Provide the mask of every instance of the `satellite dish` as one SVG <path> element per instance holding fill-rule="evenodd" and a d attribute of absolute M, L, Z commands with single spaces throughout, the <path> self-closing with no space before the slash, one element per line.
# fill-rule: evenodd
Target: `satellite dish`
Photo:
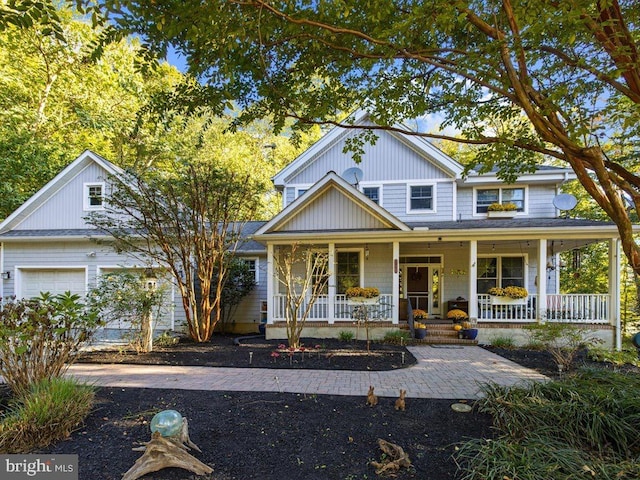
<path fill-rule="evenodd" d="M 357 167 L 352 167 L 345 170 L 342 174 L 342 178 L 352 185 L 357 187 L 359 183 L 363 178 L 363 173 L 361 169 Z"/>
<path fill-rule="evenodd" d="M 573 209 L 577 204 L 577 198 L 570 194 L 560 194 L 555 196 L 553 200 L 553 205 L 558 209 L 562 211 L 568 211 Z"/>

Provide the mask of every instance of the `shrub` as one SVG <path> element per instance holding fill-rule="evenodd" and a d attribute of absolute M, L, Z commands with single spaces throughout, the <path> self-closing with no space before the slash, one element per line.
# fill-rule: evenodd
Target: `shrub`
<path fill-rule="evenodd" d="M 387 343 L 396 344 L 406 345 L 411 338 L 410 332 L 406 330 L 393 330 L 395 331 L 390 331 L 386 333 L 383 340 Z"/>
<path fill-rule="evenodd" d="M 511 349 L 515 347 L 515 342 L 513 338 L 512 337 L 502 336 L 496 336 L 498 337 L 494 337 L 491 341 L 491 345 L 498 348 Z"/>
<path fill-rule="evenodd" d="M 8 453 L 26 453 L 38 448 L 42 448 L 54 442 L 68 437 L 75 428 L 82 423 L 92 409 L 95 393 L 93 387 L 78 384 L 74 379 L 56 378 L 54 379 L 45 379 L 31 385 L 30 389 L 17 397 L 12 401 L 7 414 L 0 424 L 0 451 Z"/>
<path fill-rule="evenodd" d="M 158 346 L 171 346 L 175 345 L 179 342 L 179 338 L 173 335 L 168 331 L 163 331 L 159 336 L 154 339 L 154 344 Z"/>
<path fill-rule="evenodd" d="M 341 341 L 345 342 L 349 342 L 352 341 L 354 337 L 354 333 L 350 331 L 341 331 L 338 333 L 338 337 Z"/>
<path fill-rule="evenodd" d="M 484 397 L 478 404 L 480 412 L 492 415 L 498 438 L 489 441 L 477 440 L 467 443 L 456 453 L 456 460 L 466 472 L 459 478 L 466 480 L 501 480 L 505 478 L 514 478 L 531 480 L 543 478 L 570 478 L 637 479 L 640 473 L 640 443 L 637 439 L 637 428 L 640 403 L 637 392 L 640 387 L 640 376 L 632 374 L 627 375 L 601 370 L 583 370 L 561 381 L 531 384 L 527 387 L 506 387 L 493 384 L 483 386 Z"/>
<path fill-rule="evenodd" d="M 589 331 L 571 324 L 551 322 L 541 324 L 530 324 L 525 327 L 529 334 L 533 343 L 540 343 L 544 345 L 544 349 L 550 353 L 559 370 L 569 370 L 572 366 L 575 357 L 580 348 L 589 345 L 593 345 L 599 341 L 589 336 Z"/>
<path fill-rule="evenodd" d="M 78 295 L 67 292 L 54 296 L 44 292 L 39 298 L 9 301 L 0 311 L 0 374 L 8 385 L 16 395 L 26 392 L 31 384 L 42 380 L 61 376 L 73 361 L 81 345 L 89 339 L 99 324 L 98 313 L 82 304 Z"/>
<path fill-rule="evenodd" d="M 620 351 L 602 348 L 590 348 L 588 352 L 588 357 L 592 360 L 600 362 L 608 362 L 618 366 L 628 364 L 638 366 L 640 367 L 640 360 L 636 349 L 624 348 Z"/>

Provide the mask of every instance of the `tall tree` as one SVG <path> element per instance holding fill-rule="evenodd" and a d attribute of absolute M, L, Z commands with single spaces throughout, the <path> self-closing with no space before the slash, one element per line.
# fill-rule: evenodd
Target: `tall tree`
<path fill-rule="evenodd" d="M 109 20 L 128 33 L 140 34 L 150 48 L 164 55 L 171 44 L 184 55 L 199 83 L 172 98 L 171 107 L 192 109 L 196 104 L 218 109 L 232 99 L 238 101 L 243 111 L 236 121 L 242 124 L 272 114 L 275 126 L 280 128 L 288 117 L 295 119 L 294 129 L 305 129 L 311 124 L 330 122 L 339 113 L 360 106 L 370 110 L 377 125 L 371 129 L 398 129 L 397 122 L 430 114 L 443 114 L 444 126 L 454 126 L 460 135 L 421 134 L 433 138 L 449 138 L 477 146 L 482 171 L 497 166 L 506 181 L 533 169 L 541 155 L 571 165 L 583 187 L 618 227 L 624 252 L 635 272 L 640 274 L 640 248 L 633 238 L 633 224 L 627 206 L 640 212 L 640 180 L 636 158 L 640 136 L 640 60 L 637 43 L 640 12 L 634 0 L 521 0 L 455 0 L 447 3 L 406 0 L 292 2 L 285 0 L 221 0 L 206 2 L 77 0 L 109 14 Z M 626 144 L 625 155 L 608 146 L 622 143 Z M 399 127 L 408 134 L 418 133 Z"/>
<path fill-rule="evenodd" d="M 142 175 L 127 172 L 110 178 L 111 193 L 105 199 L 107 206 L 104 211 L 92 213 L 87 221 L 113 237 L 109 241 L 117 251 L 124 251 L 148 264 L 156 264 L 168 268 L 180 292 L 190 335 L 197 342 L 208 341 L 221 317 L 222 306 L 221 301 L 227 273 L 235 251 L 242 240 L 242 229 L 247 220 L 252 219 L 265 186 L 245 175 L 239 175 L 212 162 L 190 161 L 176 164 L 171 172 L 149 169 Z"/>
<path fill-rule="evenodd" d="M 49 14 L 36 15 L 36 6 L 46 7 L 47 2 L 25 2 L 11 14 L 2 11 L 11 8 L 4 3 L 0 8 L 0 110 L 3 120 L 0 126 L 0 208 L 0 218 L 4 218 L 55 175 L 74 157 L 86 149 L 92 149 L 122 166 L 147 165 L 171 156 L 171 145 L 167 145 L 162 130 L 146 122 L 138 127 L 138 111 L 150 100 L 151 96 L 170 89 L 182 81 L 182 75 L 173 67 L 162 65 L 156 70 L 141 71 L 137 66 L 140 62 L 140 42 L 125 40 L 113 42 L 103 48 L 102 56 L 94 61 L 90 55 L 96 45 L 101 30 L 93 30 L 91 24 L 78 18 L 70 8 L 48 9 Z M 3 23 L 7 18 L 17 20 L 11 24 Z M 56 28 L 50 28 L 55 19 Z"/>

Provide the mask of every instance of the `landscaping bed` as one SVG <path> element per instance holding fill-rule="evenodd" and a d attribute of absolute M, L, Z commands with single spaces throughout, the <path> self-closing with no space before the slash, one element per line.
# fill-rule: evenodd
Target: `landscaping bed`
<path fill-rule="evenodd" d="M 179 469 L 168 469 L 143 477 L 157 479 L 250 479 L 273 480 L 285 478 L 318 480 L 333 479 L 378 479 L 371 461 L 378 461 L 383 457 L 376 441 L 381 438 L 401 446 L 408 454 L 413 465 L 410 469 L 400 470 L 395 478 L 442 480 L 456 478 L 457 467 L 452 457 L 457 445 L 471 438 L 492 438 L 491 416 L 474 411 L 459 414 L 450 407 L 458 401 L 472 405 L 473 401 L 457 400 L 413 399 L 409 390 L 405 411 L 394 410 L 394 398 L 381 398 L 377 407 L 366 406 L 366 397 L 245 392 L 188 391 L 167 389 L 98 388 L 94 410 L 84 424 L 67 439 L 47 448 L 41 452 L 79 455 L 79 479 L 120 479 L 142 453 L 131 450 L 150 438 L 149 422 L 155 413 L 164 409 L 176 409 L 189 420 L 191 438 L 203 451 L 195 457 L 213 468 L 213 473 L 200 477 Z M 231 337 L 215 337 L 211 344 L 198 345 L 185 341 L 172 346 L 159 347 L 150 355 L 117 352 L 85 352 L 82 361 L 149 363 L 161 364 L 280 368 L 311 368 L 367 370 L 401 368 L 416 361 L 403 346 L 372 343 L 368 352 L 364 342 L 342 342 L 335 340 L 306 340 L 305 344 L 313 345 L 302 360 L 301 352 L 295 352 L 292 357 L 276 343 L 257 338 L 246 339 L 236 346 Z M 546 374 L 553 374 L 556 368 L 546 352 L 487 348 L 492 351 Z M 397 358 L 405 351 L 405 365 Z M 578 363 L 589 363 L 585 356 L 581 356 Z M 283 354 L 273 358 L 272 351 L 278 351 Z M 248 352 L 253 352 L 251 366 Z"/>

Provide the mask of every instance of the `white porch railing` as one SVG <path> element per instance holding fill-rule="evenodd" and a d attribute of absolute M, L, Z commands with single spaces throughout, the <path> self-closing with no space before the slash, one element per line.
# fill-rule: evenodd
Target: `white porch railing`
<path fill-rule="evenodd" d="M 329 299 L 328 295 L 320 295 L 311 308 L 307 321 L 353 321 L 353 311 L 358 306 L 349 305 L 345 295 L 336 295 L 334 299 L 334 308 L 333 315 L 329 317 Z M 392 316 L 392 295 L 388 294 L 382 294 L 377 304 L 369 305 L 370 318 L 378 320 L 391 320 Z M 270 317 L 274 321 L 284 321 L 286 308 L 286 295 L 280 294 L 274 295 L 273 302 L 273 311 Z"/>
<path fill-rule="evenodd" d="M 609 323 L 608 315 L 609 309 L 609 294 L 547 294 L 546 299 L 546 310 L 542 312 L 547 321 L 605 324 Z M 529 294 L 526 304 L 518 305 L 491 305 L 491 295 L 482 294 L 478 296 L 478 321 L 493 322 L 532 322 L 537 320 L 537 294 Z"/>
<path fill-rule="evenodd" d="M 547 296 L 547 309 L 546 320 L 551 321 L 574 322 L 597 323 L 609 323 L 609 294 L 553 294 Z"/>

